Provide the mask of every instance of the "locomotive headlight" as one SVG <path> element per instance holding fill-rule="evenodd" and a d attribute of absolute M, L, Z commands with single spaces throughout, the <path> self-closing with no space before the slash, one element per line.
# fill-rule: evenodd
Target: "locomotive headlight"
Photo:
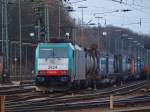
<path fill-rule="evenodd" d="M 64 81 L 68 81 L 68 77 L 61 77 L 61 81 L 66 82 Z"/>
<path fill-rule="evenodd" d="M 41 75 L 45 75 L 46 73 L 46 71 L 38 71 L 38 74 Z"/>
<path fill-rule="evenodd" d="M 38 81 L 43 82 L 45 81 L 45 78 L 43 77 L 37 77 Z"/>
<path fill-rule="evenodd" d="M 68 71 L 61 71 L 61 75 L 68 75 Z"/>

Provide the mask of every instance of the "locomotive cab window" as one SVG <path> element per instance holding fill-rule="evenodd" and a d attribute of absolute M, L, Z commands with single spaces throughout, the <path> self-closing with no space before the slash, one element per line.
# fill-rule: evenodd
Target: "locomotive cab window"
<path fill-rule="evenodd" d="M 54 53 L 53 57 L 56 58 L 66 58 L 67 56 L 67 48 L 54 48 Z"/>
<path fill-rule="evenodd" d="M 66 58 L 67 56 L 67 49 L 65 48 L 53 48 L 51 49 L 40 49 L 39 58 Z"/>
<path fill-rule="evenodd" d="M 40 49 L 39 56 L 39 58 L 52 58 L 53 56 L 53 49 Z"/>

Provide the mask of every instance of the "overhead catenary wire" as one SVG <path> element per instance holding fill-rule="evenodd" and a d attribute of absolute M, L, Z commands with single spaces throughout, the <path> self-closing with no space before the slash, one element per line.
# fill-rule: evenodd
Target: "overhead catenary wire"
<path fill-rule="evenodd" d="M 118 3 L 128 6 L 132 8 L 137 11 L 150 15 L 150 13 L 146 12 L 141 9 L 137 8 L 137 6 L 135 7 L 133 6 L 136 6 L 128 3 L 123 2 L 123 1 L 120 3 L 120 1 L 118 0 L 108 0 L 111 1 Z"/>

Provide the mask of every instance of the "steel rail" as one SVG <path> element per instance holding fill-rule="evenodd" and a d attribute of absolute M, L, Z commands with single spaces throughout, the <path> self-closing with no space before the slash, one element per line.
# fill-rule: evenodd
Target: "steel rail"
<path fill-rule="evenodd" d="M 33 107 L 31 104 L 28 108 L 22 107 L 16 108 L 12 108 L 8 107 L 7 110 L 7 112 L 17 112 L 21 111 L 22 112 L 33 111 L 31 112 L 35 111 L 39 111 L 52 110 L 50 111 L 55 110 L 61 110 L 76 109 L 80 109 L 88 107 L 88 108 L 92 107 L 91 108 L 104 105 L 108 105 L 109 104 L 109 100 L 106 100 L 102 101 L 93 101 L 81 102 L 65 103 L 58 104 L 48 105 L 49 104 L 45 105 L 40 105 L 35 107 L 37 108 L 33 108 Z M 141 96 L 139 97 L 130 98 L 119 100 L 115 100 L 114 103 L 116 105 L 125 104 L 123 105 L 137 103 L 149 102 L 150 100 L 150 96 Z"/>
<path fill-rule="evenodd" d="M 86 94 L 68 97 L 67 98 L 65 97 L 61 97 L 62 96 L 66 94 L 59 94 L 53 95 L 46 99 L 47 100 L 42 100 L 41 102 L 50 100 L 53 101 L 57 101 L 55 102 L 62 100 L 62 101 L 67 99 L 71 99 L 71 98 L 76 100 L 87 99 L 87 96 L 89 98 L 93 98 L 93 96 L 96 97 L 97 96 L 98 97 L 102 96 L 100 97 L 105 97 L 106 93 L 107 95 L 113 92 L 115 92 L 115 90 L 118 94 L 119 92 L 118 93 L 117 91 L 119 91 L 121 89 L 122 90 L 124 88 L 129 88 L 131 86 L 136 86 L 134 85 L 138 86 L 140 85 L 137 85 L 142 83 L 143 86 L 143 82 L 145 83 L 145 81 L 143 81 L 141 82 L 142 81 L 131 84 L 129 84 L 122 86 L 109 89 L 111 88 L 107 89 L 105 89 L 101 91 L 96 91 L 95 93 L 93 92 L 89 93 L 91 94 Z M 17 99 L 10 101 L 8 101 L 8 104 L 11 104 L 9 103 L 14 104 L 21 104 L 23 100 L 24 103 L 26 99 L 27 101 L 27 98 L 23 98 L 22 96 L 22 98 L 18 98 L 18 101 Z M 57 98 L 55 97 L 59 97 L 61 98 Z M 32 103 L 34 103 L 33 101 Z M 17 101 L 19 102 L 16 102 Z M 27 102 L 28 104 L 28 101 Z M 7 105 L 7 102 L 6 103 Z"/>
<path fill-rule="evenodd" d="M 15 108 L 23 106 L 21 107 L 27 107 L 31 105 L 34 107 L 34 106 L 37 107 L 35 106 L 45 105 L 50 104 L 48 105 L 63 103 L 68 102 L 72 102 L 84 100 L 88 100 L 96 98 L 105 97 L 107 97 L 111 94 L 99 94 L 95 96 L 95 94 L 89 96 L 88 94 L 86 97 L 86 95 L 83 97 L 84 96 L 80 97 L 82 96 L 78 97 L 80 96 L 76 97 L 62 98 L 51 98 L 44 100 L 36 101 L 32 101 L 28 102 L 30 101 L 19 102 L 15 103 L 15 102 L 10 103 L 6 103 L 6 107 L 7 106 L 14 108 L 13 107 Z M 140 87 L 143 87 L 143 82 L 142 84 L 141 82 L 142 86 Z M 138 89 L 140 85 L 138 84 L 139 85 L 135 85 L 138 86 Z M 124 91 L 127 93 L 128 90 Z M 125 89 L 127 89 L 126 87 Z M 10 105 L 12 106 L 9 106 Z"/>

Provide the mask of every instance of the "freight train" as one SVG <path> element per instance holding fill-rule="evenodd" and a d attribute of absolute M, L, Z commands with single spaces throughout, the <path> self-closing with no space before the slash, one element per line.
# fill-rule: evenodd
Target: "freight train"
<path fill-rule="evenodd" d="M 102 54 L 98 52 L 95 48 L 87 49 L 85 49 L 77 45 L 75 45 L 71 43 L 39 43 L 36 49 L 35 60 L 35 72 L 36 76 L 35 81 L 38 86 L 48 87 L 49 88 L 53 89 L 66 87 L 67 88 L 74 87 L 78 87 L 82 86 L 86 87 L 90 85 L 93 80 L 99 82 L 104 82 L 113 83 L 119 80 L 129 80 L 133 78 L 140 79 L 144 73 L 144 64 L 143 60 L 139 57 L 136 59 L 130 56 L 114 55 Z"/>

